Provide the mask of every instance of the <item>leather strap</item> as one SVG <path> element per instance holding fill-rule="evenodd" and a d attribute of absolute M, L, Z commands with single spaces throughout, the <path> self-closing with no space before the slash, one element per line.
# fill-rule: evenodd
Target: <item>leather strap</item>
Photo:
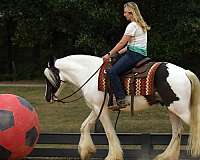
<path fill-rule="evenodd" d="M 134 74 L 132 74 L 131 81 L 131 116 L 135 115 L 134 114 L 134 98 L 135 94 L 134 96 L 135 92 L 134 81 Z"/>

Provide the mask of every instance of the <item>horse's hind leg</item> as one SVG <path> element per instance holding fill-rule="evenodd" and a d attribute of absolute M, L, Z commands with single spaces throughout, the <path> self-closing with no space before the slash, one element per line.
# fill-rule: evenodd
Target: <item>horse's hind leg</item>
<path fill-rule="evenodd" d="M 168 111 L 171 124 L 172 124 L 172 137 L 170 143 L 164 152 L 159 155 L 155 158 L 153 159 L 156 160 L 178 160 L 180 155 L 180 147 L 181 137 L 181 133 L 183 129 L 182 120 L 180 118 L 170 111 Z"/>
<path fill-rule="evenodd" d="M 96 149 L 91 137 L 90 132 L 91 127 L 94 125 L 96 118 L 97 117 L 94 111 L 93 110 L 90 114 L 82 124 L 80 129 L 81 135 L 78 148 L 81 159 L 82 160 L 89 160 L 92 155 L 96 152 Z"/>

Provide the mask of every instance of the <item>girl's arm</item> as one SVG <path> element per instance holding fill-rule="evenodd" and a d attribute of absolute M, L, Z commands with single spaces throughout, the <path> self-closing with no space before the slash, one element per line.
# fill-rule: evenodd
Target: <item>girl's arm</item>
<path fill-rule="evenodd" d="M 121 39 L 111 51 L 109 52 L 111 55 L 114 54 L 119 53 L 117 52 L 124 53 L 125 51 L 125 48 L 126 48 L 127 51 L 127 48 L 125 47 L 124 49 L 124 46 L 131 40 L 132 36 L 126 35 L 124 35 Z"/>

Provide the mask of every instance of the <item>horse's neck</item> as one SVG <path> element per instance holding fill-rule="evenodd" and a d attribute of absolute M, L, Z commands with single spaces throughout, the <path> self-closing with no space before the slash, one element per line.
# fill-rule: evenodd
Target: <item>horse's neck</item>
<path fill-rule="evenodd" d="M 63 58 L 57 60 L 55 65 L 60 71 L 60 75 L 62 80 L 71 82 L 72 83 L 77 86 L 81 86 L 96 70 L 100 67 L 103 61 L 102 60 L 102 59 L 97 57 L 85 55 L 73 55 L 71 56 L 70 56 Z"/>

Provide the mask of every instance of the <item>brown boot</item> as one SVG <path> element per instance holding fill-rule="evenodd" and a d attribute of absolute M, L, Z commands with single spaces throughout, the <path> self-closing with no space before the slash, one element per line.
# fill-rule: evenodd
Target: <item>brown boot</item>
<path fill-rule="evenodd" d="M 124 108 L 125 108 L 131 104 L 124 98 L 125 99 L 121 99 L 117 100 L 117 105 L 110 106 L 108 109 L 110 109 L 114 111 L 118 111 Z"/>

